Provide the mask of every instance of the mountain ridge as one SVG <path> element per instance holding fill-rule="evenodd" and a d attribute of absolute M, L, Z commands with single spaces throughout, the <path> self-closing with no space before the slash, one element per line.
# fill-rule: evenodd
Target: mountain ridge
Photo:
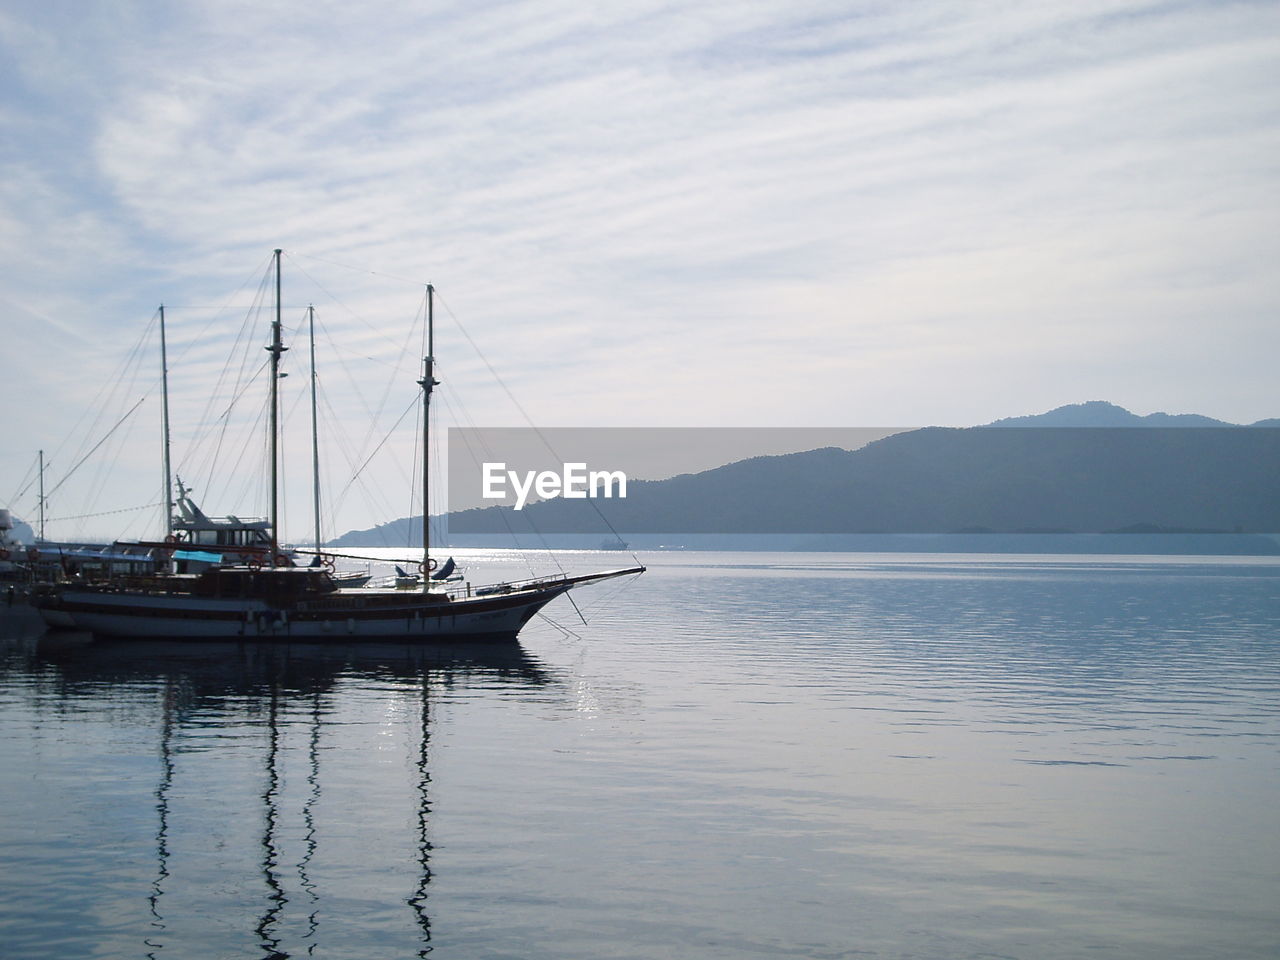
<path fill-rule="evenodd" d="M 448 515 L 450 535 L 494 534 L 527 531 L 603 536 L 610 526 L 624 533 L 737 534 L 873 534 L 1063 532 L 1280 532 L 1280 430 L 1252 428 L 1280 425 L 1278 419 L 1240 426 L 1197 415 L 1153 414 L 1141 417 L 1106 401 L 1090 401 L 1027 417 L 1012 417 L 974 428 L 929 427 L 888 436 L 855 450 L 830 447 L 777 456 L 760 456 L 662 480 L 630 482 L 626 500 L 596 501 L 608 518 L 608 526 L 579 504 L 557 498 L 532 504 L 519 512 L 497 507 L 479 508 Z M 343 545 L 385 545 L 410 543 L 420 518 L 404 518 L 366 531 L 352 531 L 333 542 Z"/>
<path fill-rule="evenodd" d="M 1141 416 L 1108 401 L 1095 400 L 1081 403 L 1064 405 L 1041 414 L 1003 418 L 983 425 L 987 427 L 1046 427 L 1050 426 L 1071 427 L 1271 427 L 1280 426 L 1280 419 L 1274 418 L 1258 421 L 1252 424 L 1236 424 L 1197 414 L 1169 414 L 1161 411 Z"/>

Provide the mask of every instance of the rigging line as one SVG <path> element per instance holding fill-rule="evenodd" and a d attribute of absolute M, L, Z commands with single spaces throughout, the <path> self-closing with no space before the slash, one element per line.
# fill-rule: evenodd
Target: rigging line
<path fill-rule="evenodd" d="M 179 469 L 185 472 L 195 471 L 201 483 L 211 486 L 216 471 L 221 464 L 222 450 L 228 441 L 233 425 L 232 416 L 243 397 L 257 381 L 267 366 L 265 359 L 252 376 L 242 383 L 237 393 L 227 401 L 227 407 L 216 417 L 211 419 L 207 408 L 199 431 L 191 439 L 181 456 Z M 246 429 L 245 423 L 235 424 L 237 435 Z M 259 421 L 262 415 L 260 410 L 256 417 Z M 206 432 L 206 426 L 213 427 Z"/>
<path fill-rule="evenodd" d="M 364 433 L 359 449 L 351 443 L 349 437 L 343 434 L 345 445 L 343 453 L 352 472 L 348 480 L 347 485 L 339 495 L 335 510 L 343 504 L 351 484 L 364 467 L 357 466 L 365 455 L 364 451 L 370 442 L 376 435 L 371 429 Z M 405 473 L 403 462 L 398 457 L 390 461 L 398 476 L 408 485 L 413 485 L 409 475 Z M 341 423 L 326 393 L 323 397 L 328 414 L 332 417 L 335 424 Z M 380 446 L 386 443 L 402 421 L 405 415 L 403 412 L 381 441 Z M 380 507 L 384 508 L 386 514 L 390 515 L 394 512 L 389 503 L 380 496 L 370 497 L 377 500 Z M 375 491 L 362 485 L 368 496 Z M 410 404 L 419 402 L 416 393 Z M 371 419 L 371 423 L 376 425 L 377 419 Z M 376 455 L 376 449 L 369 457 Z"/>
<path fill-rule="evenodd" d="M 239 368 L 231 392 L 233 397 L 232 406 L 237 401 L 241 392 L 240 387 L 248 361 L 249 349 L 252 343 L 251 335 L 255 317 L 261 315 L 270 285 L 270 270 L 266 269 L 261 275 L 254 305 L 246 311 L 239 330 L 208 397 L 195 431 L 196 436 L 202 436 L 206 427 L 211 421 L 213 411 L 228 381 L 236 358 L 240 356 Z"/>
<path fill-rule="evenodd" d="M 483 448 L 489 453 L 488 444 L 483 442 L 483 435 L 472 426 L 471 431 L 464 430 L 458 434 L 473 463 L 480 463 L 471 444 L 471 435 L 480 438 Z M 537 537 L 546 553 L 562 576 L 565 571 L 558 558 L 539 529 L 529 524 L 532 533 Z M 518 542 L 517 536 L 511 523 L 512 512 L 499 505 L 497 514 L 512 541 Z M 525 550 L 519 552 L 531 576 L 535 573 L 532 561 Z"/>
<path fill-rule="evenodd" d="M 296 547 L 293 552 L 301 555 L 330 557 L 338 559 L 348 559 L 380 564 L 393 563 L 404 565 L 413 565 L 419 562 L 421 557 L 388 559 L 380 556 L 376 557 L 360 554 L 341 553 L 326 547 L 318 551 L 303 547 Z M 356 549 L 384 549 L 381 547 L 356 547 Z"/>
<path fill-rule="evenodd" d="M 372 270 L 368 268 L 355 266 L 327 259 L 313 255 L 300 253 L 293 253 L 290 257 L 298 256 L 335 266 L 355 272 L 381 277 L 425 288 L 426 282 L 421 280 L 412 280 L 392 274 Z"/>
<path fill-rule="evenodd" d="M 31 460 L 31 465 L 19 483 L 20 491 L 9 498 L 9 504 L 17 503 L 19 499 L 25 495 L 32 485 L 36 483 L 39 477 L 39 455 Z"/>
<path fill-rule="evenodd" d="M 465 411 L 461 411 L 467 421 L 468 429 L 460 431 L 459 436 L 470 457 L 473 464 L 478 465 L 483 461 L 477 457 L 470 441 L 470 436 L 478 439 L 486 460 L 494 456 L 493 448 L 484 440 L 485 432 L 474 425 Z M 520 512 L 529 532 L 534 536 L 547 556 L 561 574 L 566 572 L 556 552 L 547 539 L 545 534 L 536 526 L 530 514 Z M 502 505 L 498 505 L 498 514 L 509 534 L 513 539 L 517 536 L 509 520 L 515 516 L 515 511 Z M 533 571 L 532 561 L 526 554 L 522 554 L 530 571 Z"/>
<path fill-rule="evenodd" d="M 136 513 L 126 524 L 122 537 L 140 538 L 140 534 L 133 533 L 135 526 L 144 531 L 159 529 L 164 527 L 163 519 L 165 514 L 166 499 L 166 492 L 162 483 L 157 493 L 161 500 L 152 505 L 150 511 L 144 514 L 140 512 Z"/>
<path fill-rule="evenodd" d="M 271 272 L 269 268 L 264 275 L 259 290 L 259 304 L 257 308 L 246 315 L 233 348 L 233 352 L 229 357 L 218 385 L 220 390 L 225 379 L 225 373 L 238 350 L 240 358 L 239 365 L 235 372 L 235 380 L 231 390 L 233 402 L 237 402 L 247 386 L 242 387 L 247 370 L 254 370 L 250 381 L 255 381 L 270 364 L 266 361 L 262 361 L 257 365 L 253 365 L 251 358 L 263 356 L 255 349 L 260 345 L 261 339 L 258 335 L 263 313 L 268 310 L 268 303 L 271 287 Z"/>
<path fill-rule="evenodd" d="M 576 602 L 573 598 L 571 592 L 566 591 L 564 595 L 570 602 L 579 616 L 584 626 L 588 626 L 587 622 Z"/>
<path fill-rule="evenodd" d="M 487 444 L 483 442 L 483 435 L 473 429 L 460 431 L 458 435 L 462 445 L 466 450 L 473 464 L 477 464 L 481 462 L 477 457 L 471 442 L 473 436 L 479 439 L 485 452 L 490 452 Z M 507 511 L 499 508 L 497 515 L 506 529 L 508 535 L 514 542 L 518 542 Z M 520 555 L 525 564 L 527 570 L 531 576 L 535 573 L 531 558 L 522 550 Z M 463 419 L 470 421 L 469 415 L 465 411 L 452 405 L 448 405 L 450 410 L 462 414 Z M 555 563 L 559 569 L 558 559 Z M 559 572 L 564 573 L 561 567 Z"/>
<path fill-rule="evenodd" d="M 336 517 L 343 507 L 352 482 L 356 481 L 356 472 L 358 468 L 358 455 L 353 453 L 353 444 L 342 429 L 341 422 L 336 413 L 322 383 L 319 398 L 327 416 L 326 425 L 332 427 L 339 441 L 337 445 L 351 473 L 348 483 L 336 496 L 330 498 L 331 524 L 336 529 Z M 361 489 L 365 491 L 366 501 L 374 504 L 378 512 L 385 516 L 390 516 L 395 512 L 376 489 L 368 488 L 361 481 Z M 397 460 L 395 466 L 403 472 L 402 467 Z"/>
<path fill-rule="evenodd" d="M 109 439 L 115 427 L 85 453 L 86 446 L 113 409 L 118 409 L 122 399 L 134 395 L 143 351 L 156 324 L 158 310 L 143 328 L 137 339 L 115 368 L 114 374 L 99 388 L 92 401 L 84 410 L 74 426 L 52 452 L 47 464 L 61 457 L 69 442 L 80 434 L 81 427 L 93 412 L 92 421 L 80 440 L 79 447 L 67 459 L 80 458 L 73 470 L 77 469 L 99 448 Z M 68 473 L 54 489 L 60 487 L 72 474 Z M 121 420 L 127 419 L 134 410 L 130 410 Z M 46 493 L 46 498 L 53 494 L 52 490 Z"/>
<path fill-rule="evenodd" d="M 263 489 L 266 483 L 264 466 L 269 456 L 269 440 L 264 429 L 267 413 L 264 404 L 249 434 L 249 440 L 242 444 L 231 471 L 221 478 L 217 501 L 229 504 L 246 504 L 255 518 L 265 517 L 267 511 L 264 505 L 267 499 Z M 212 494 L 214 481 L 211 464 L 208 488 Z M 242 469 L 242 465 L 250 457 L 254 458 L 251 468 Z M 256 438 L 256 445 L 250 441 Z"/>
<path fill-rule="evenodd" d="M 257 438 L 257 445 L 247 442 L 240 446 L 240 451 L 230 473 L 223 479 L 215 496 L 211 464 L 207 488 L 212 501 L 233 504 L 246 503 L 256 520 L 266 515 L 265 503 L 268 498 L 263 488 L 269 483 L 264 466 L 269 456 L 269 438 L 264 426 L 267 414 L 265 401 L 250 431 L 250 438 Z M 253 469 L 241 469 L 241 465 L 250 456 L 257 457 Z M 232 486 L 238 482 L 238 487 Z"/>
<path fill-rule="evenodd" d="M 118 443 L 114 443 L 105 449 L 103 453 L 110 454 L 99 461 L 95 480 L 90 485 L 91 494 L 85 502 L 85 509 L 90 510 L 95 509 L 105 490 L 107 481 L 119 463 L 129 437 L 136 426 L 136 422 L 130 422 L 121 435 Z"/>
<path fill-rule="evenodd" d="M 344 488 L 343 494 L 368 466 L 370 462 L 382 448 L 407 415 L 419 404 L 416 396 L 378 444 Z"/>
<path fill-rule="evenodd" d="M 60 522 L 94 518 L 118 514 L 131 513 L 164 505 L 162 501 L 134 507 L 69 516 L 61 517 L 46 518 L 46 523 Z"/>
<path fill-rule="evenodd" d="M 639 579 L 639 574 L 620 578 L 615 586 L 598 595 L 595 602 L 585 604 L 586 612 L 594 612 L 610 604 L 637 583 Z"/>
<path fill-rule="evenodd" d="M 296 391 L 293 396 L 292 401 L 288 408 L 284 413 L 281 424 L 281 432 L 284 433 L 297 415 L 298 410 L 304 403 L 309 402 L 309 394 L 305 391 Z"/>
<path fill-rule="evenodd" d="M 295 267 L 323 293 L 337 305 L 347 312 L 350 317 L 362 324 L 375 334 L 397 348 L 404 349 L 384 332 L 376 327 L 351 308 L 306 271 L 296 260 L 295 256 L 286 251 L 290 264 Z M 343 266 L 342 264 L 338 264 L 315 257 L 306 257 L 310 259 L 314 259 L 337 266 Z"/>
<path fill-rule="evenodd" d="M 400 374 L 406 357 L 409 356 L 408 346 L 421 321 L 425 332 L 426 309 L 424 304 L 415 315 L 414 321 L 407 332 L 404 344 L 400 348 L 399 358 L 394 368 L 394 375 L 388 379 L 375 415 L 375 421 L 382 416 L 388 402 L 393 385 L 401 380 Z"/>
<path fill-rule="evenodd" d="M 113 375 L 98 391 L 73 428 L 51 453 L 50 460 L 55 459 L 61 455 L 68 442 L 76 436 L 91 411 L 95 415 L 80 441 L 80 445 L 68 458 L 74 460 L 84 452 L 85 446 L 94 435 L 105 418 L 116 405 L 118 396 L 127 396 L 133 393 L 132 383 L 137 379 L 134 373 L 128 387 L 122 385 L 137 363 L 158 315 L 158 311 L 152 317 L 137 340 L 117 366 Z M 103 437 L 93 449 L 97 448 L 107 437 Z"/>
<path fill-rule="evenodd" d="M 372 409 L 359 386 L 359 381 L 352 373 L 341 356 L 342 352 L 338 347 L 327 327 L 321 322 L 320 326 L 326 340 L 333 349 L 355 393 L 368 415 L 371 422 L 375 424 L 382 418 L 394 385 L 409 378 L 400 376 L 405 364 L 405 359 L 409 354 L 408 345 L 413 339 L 419 324 L 425 321 L 425 306 L 419 308 L 408 330 L 403 344 L 395 344 L 397 351 L 397 358 L 392 367 L 392 374 L 385 379 L 385 386 L 376 409 Z M 356 456 L 357 460 L 363 456 L 368 444 L 376 434 L 366 433 Z"/>
<path fill-rule="evenodd" d="M 231 301 L 238 296 L 249 284 L 253 277 L 262 275 L 273 256 L 269 255 L 260 262 L 259 267 L 247 275 L 232 295 L 220 306 L 210 306 L 174 304 L 167 304 L 167 308 L 194 310 L 205 309 L 214 311 L 213 314 L 196 336 L 177 352 L 174 357 L 175 361 L 181 361 L 192 348 L 198 343 L 213 324 L 219 320 L 224 312 L 228 312 L 234 309 L 247 309 L 251 311 L 256 308 L 256 304 L 251 304 L 247 307 L 241 308 L 234 307 Z"/>
<path fill-rule="evenodd" d="M 250 389 L 269 367 L 269 360 L 263 360 L 248 380 L 242 385 L 237 393 L 233 395 L 223 412 L 214 419 L 218 421 L 226 422 L 246 392 Z"/>
<path fill-rule="evenodd" d="M 547 449 L 556 460 L 563 462 L 543 433 L 536 425 L 504 381 L 500 376 L 444 299 L 437 294 L 437 298 L 455 324 L 516 408 Z M 607 518 L 593 499 L 588 498 L 587 502 L 609 530 L 619 540 L 623 539 Z M 630 551 L 633 560 L 639 563 L 633 551 Z"/>
<path fill-rule="evenodd" d="M 230 469 L 221 475 L 219 491 L 221 498 L 231 503 L 239 503 L 251 498 L 248 492 L 256 478 L 260 477 L 263 471 L 256 467 L 252 470 L 242 471 L 241 467 L 254 449 L 251 439 L 257 437 L 261 445 L 258 449 L 258 464 L 265 462 L 266 432 L 264 426 L 267 414 L 267 402 L 260 404 L 255 420 L 246 427 L 247 440 L 239 446 L 239 451 Z M 224 466 L 220 456 L 222 439 L 220 435 L 218 446 L 204 464 L 194 467 L 209 496 L 214 494 L 215 471 Z M 237 477 L 241 477 L 240 492 L 236 497 L 230 496 L 231 488 Z"/>
<path fill-rule="evenodd" d="M 204 462 L 208 467 L 198 465 L 192 468 L 197 470 L 197 474 L 205 477 L 206 486 L 211 486 L 214 470 L 220 459 L 221 452 L 230 424 L 231 415 L 235 407 L 243 396 L 269 366 L 269 360 L 264 360 L 249 380 L 245 382 L 241 389 L 230 401 L 226 409 L 214 421 L 220 424 L 212 450 L 207 453 Z M 186 465 L 203 443 L 194 443 L 189 451 L 184 454 L 181 469 L 185 470 Z M 252 426 L 252 430 L 256 433 L 262 421 L 264 413 L 261 408 Z M 243 452 L 237 460 L 237 465 L 243 458 Z"/>
<path fill-rule="evenodd" d="M 342 369 L 352 389 L 371 422 L 376 420 L 373 411 L 360 387 L 358 378 L 353 375 L 343 356 L 344 351 L 335 340 L 320 316 L 317 316 L 317 326 L 334 358 Z M 364 357 L 363 359 L 376 360 L 371 357 Z M 387 362 L 378 360 L 377 362 L 385 364 Z"/>
<path fill-rule="evenodd" d="M 549 617 L 544 612 L 539 611 L 537 615 L 544 620 L 561 633 L 563 637 L 569 639 L 583 640 L 583 637 Z"/>
<path fill-rule="evenodd" d="M 353 483 L 359 482 L 360 488 L 364 493 L 366 504 L 373 504 L 377 513 L 386 516 L 393 516 L 395 511 L 379 489 L 367 486 L 358 476 L 360 455 L 354 452 L 354 446 L 347 435 L 340 430 L 340 422 L 327 394 L 322 392 L 320 397 L 333 424 L 339 427 L 340 449 L 351 473 L 346 485 L 335 497 L 331 498 L 331 508 L 335 515 L 343 508 Z M 392 461 L 401 478 L 405 478 L 402 462 L 398 458 Z"/>
<path fill-rule="evenodd" d="M 54 487 L 45 494 L 46 499 L 56 493 L 66 481 L 70 479 L 84 462 L 104 443 L 108 440 L 111 436 L 138 408 L 147 399 L 143 397 L 115 424 L 101 440 L 72 467 Z"/>
<path fill-rule="evenodd" d="M 234 304 L 230 302 L 218 304 L 176 303 L 166 300 L 164 304 L 167 310 L 180 310 L 203 311 L 215 314 L 231 310 L 239 311 L 249 309 L 252 305 L 251 303 L 241 304 Z M 293 305 L 285 305 L 289 308 Z"/>
<path fill-rule="evenodd" d="M 145 335 L 139 341 L 129 364 L 122 373 L 117 393 L 123 398 L 138 394 L 138 382 L 141 372 L 142 349 L 149 337 Z M 101 492 L 101 482 L 115 461 L 111 460 L 98 464 L 98 482 L 93 484 L 93 488 Z M 159 378 L 155 378 L 149 387 L 141 391 L 142 398 L 148 398 L 159 383 Z M 147 328 L 147 334 L 156 326 L 156 312 Z M 101 420 L 108 406 L 99 412 L 98 421 Z M 117 451 L 116 458 L 120 455 Z"/>
<path fill-rule="evenodd" d="M 477 440 L 486 461 L 493 458 L 493 449 L 485 439 L 485 432 L 476 426 L 467 408 L 461 401 L 458 390 L 454 389 L 442 395 L 444 405 L 458 420 L 462 421 L 464 429 L 460 430 L 458 435 L 473 464 L 479 465 L 483 460 L 477 455 L 471 442 L 472 438 Z M 558 557 L 540 530 L 525 516 L 530 531 L 538 540 L 543 550 L 560 573 L 564 575 L 565 571 L 559 561 Z M 498 515 L 512 540 L 515 541 L 517 536 L 510 522 L 513 515 L 510 511 L 499 509 Z M 527 551 L 521 551 L 521 557 L 531 575 L 535 573 L 533 562 Z M 450 398 L 457 398 L 457 402 Z"/>

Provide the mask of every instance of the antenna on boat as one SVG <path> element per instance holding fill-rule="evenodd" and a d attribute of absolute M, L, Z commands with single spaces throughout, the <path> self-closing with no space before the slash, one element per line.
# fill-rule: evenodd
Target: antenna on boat
<path fill-rule="evenodd" d="M 433 300 L 434 288 L 432 284 L 427 284 L 427 354 L 424 358 L 424 377 L 418 383 L 423 389 L 423 426 L 422 439 L 423 561 L 422 578 L 423 592 L 427 593 L 430 585 L 429 526 L 429 413 L 430 399 L 433 387 L 440 383 L 433 377 Z"/>
<path fill-rule="evenodd" d="M 317 409 L 317 380 L 315 347 L 314 306 L 310 304 L 308 310 L 310 342 L 310 387 L 313 461 L 313 497 L 315 549 L 318 555 L 321 549 L 321 513 L 318 438 Z"/>
<path fill-rule="evenodd" d="M 167 539 L 173 535 L 173 525 L 174 503 L 172 488 L 171 459 L 171 445 L 168 382 L 166 333 L 165 320 L 165 307 L 161 303 L 159 310 L 160 347 L 162 368 L 162 466 L 164 478 L 165 504 L 165 535 Z"/>
<path fill-rule="evenodd" d="M 281 343 L 281 249 L 274 249 L 275 284 L 275 317 L 272 323 L 272 343 L 265 348 L 270 354 L 270 426 L 271 484 L 270 541 L 271 555 L 268 563 L 274 567 L 279 554 L 278 479 L 279 444 L 278 416 L 279 400 L 279 363 L 281 354 L 287 350 Z"/>

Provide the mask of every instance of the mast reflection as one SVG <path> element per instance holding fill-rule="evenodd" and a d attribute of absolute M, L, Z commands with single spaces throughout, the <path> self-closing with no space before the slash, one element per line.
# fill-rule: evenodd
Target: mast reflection
<path fill-rule="evenodd" d="M 173 783 L 174 767 L 172 750 L 174 707 L 176 699 L 173 679 L 166 679 L 163 690 L 162 713 L 160 744 L 161 778 L 154 795 L 156 799 L 157 824 L 156 847 L 157 872 L 148 901 L 152 919 L 151 924 L 159 933 L 166 928 L 160 910 L 160 899 L 164 894 L 164 882 L 169 874 L 168 868 L 169 792 Z M 163 941 L 157 941 L 154 936 L 144 939 L 145 945 L 151 948 L 146 955 L 151 960 L 157 956 L 156 951 L 163 947 Z"/>
<path fill-rule="evenodd" d="M 145 902 L 150 929 L 143 938 L 145 957 L 180 956 L 191 949 L 196 928 L 220 924 L 227 949 L 235 944 L 267 960 L 277 960 L 342 949 L 359 896 L 345 886 L 376 876 L 388 901 L 377 905 L 380 913 L 405 912 L 399 934 L 406 955 L 426 956 L 432 950 L 432 918 L 429 911 L 432 843 L 430 751 L 433 697 L 454 695 L 472 681 L 483 687 L 552 685 L 555 681 L 516 642 L 459 647 L 173 644 L 97 641 L 79 644 L 41 644 L 34 652 L 44 683 L 57 683 L 59 697 L 75 708 L 129 705 L 130 713 L 156 711 L 158 769 L 153 789 L 155 866 Z M 399 728 L 393 740 L 409 748 L 398 782 L 385 785 L 386 818 L 410 828 L 412 841 L 382 851 L 393 863 L 379 862 L 378 836 L 366 851 L 352 833 L 372 828 L 380 811 L 350 804 L 350 790 L 370 781 L 370 771 L 351 766 L 377 760 L 363 741 L 371 713 Z M 228 764 L 241 772 L 227 779 L 217 772 Z M 256 767 L 256 788 L 243 780 Z M 256 794 L 259 813 L 246 819 Z M 376 771 L 381 791 L 385 765 Z M 232 868 L 246 880 L 236 885 Z"/>
<path fill-rule="evenodd" d="M 429 813 L 430 809 L 428 756 L 430 703 L 427 680 L 425 674 L 420 690 L 419 731 L 419 749 L 416 763 L 418 803 L 417 813 L 419 880 L 413 896 L 408 901 L 413 911 L 422 936 L 422 945 L 418 952 L 418 957 L 425 957 L 430 950 L 431 929 L 429 916 L 426 909 L 427 899 L 427 888 L 431 878 L 429 862 L 432 847 L 429 836 Z"/>
<path fill-rule="evenodd" d="M 319 898 L 316 885 L 312 880 L 308 871 L 309 865 L 317 850 L 317 835 L 314 808 L 320 796 L 319 761 L 319 751 L 321 719 L 321 692 L 317 690 L 312 692 L 308 748 L 308 795 L 302 813 L 305 831 L 303 839 L 305 852 L 298 865 L 299 887 L 306 891 L 311 909 L 308 915 L 308 927 L 303 939 L 309 940 L 308 955 L 314 953 L 319 911 Z"/>
<path fill-rule="evenodd" d="M 276 839 L 276 830 L 279 813 L 277 802 L 280 785 L 280 777 L 278 768 L 280 733 L 278 725 L 279 690 L 273 677 L 269 683 L 268 746 L 266 757 L 266 781 L 262 798 L 264 802 L 264 822 L 262 838 L 262 872 L 266 887 L 266 909 L 255 928 L 264 957 L 270 960 L 284 960 L 288 955 L 279 951 L 280 941 L 274 934 L 274 927 L 288 900 L 277 874 L 279 857 Z"/>

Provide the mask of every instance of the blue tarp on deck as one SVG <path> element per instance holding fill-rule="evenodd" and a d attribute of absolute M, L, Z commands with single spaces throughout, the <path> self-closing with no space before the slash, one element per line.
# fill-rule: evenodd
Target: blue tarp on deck
<path fill-rule="evenodd" d="M 219 564 L 222 560 L 222 555 L 203 551 L 185 550 L 176 550 L 173 555 L 176 560 L 196 561 L 214 564 Z"/>

